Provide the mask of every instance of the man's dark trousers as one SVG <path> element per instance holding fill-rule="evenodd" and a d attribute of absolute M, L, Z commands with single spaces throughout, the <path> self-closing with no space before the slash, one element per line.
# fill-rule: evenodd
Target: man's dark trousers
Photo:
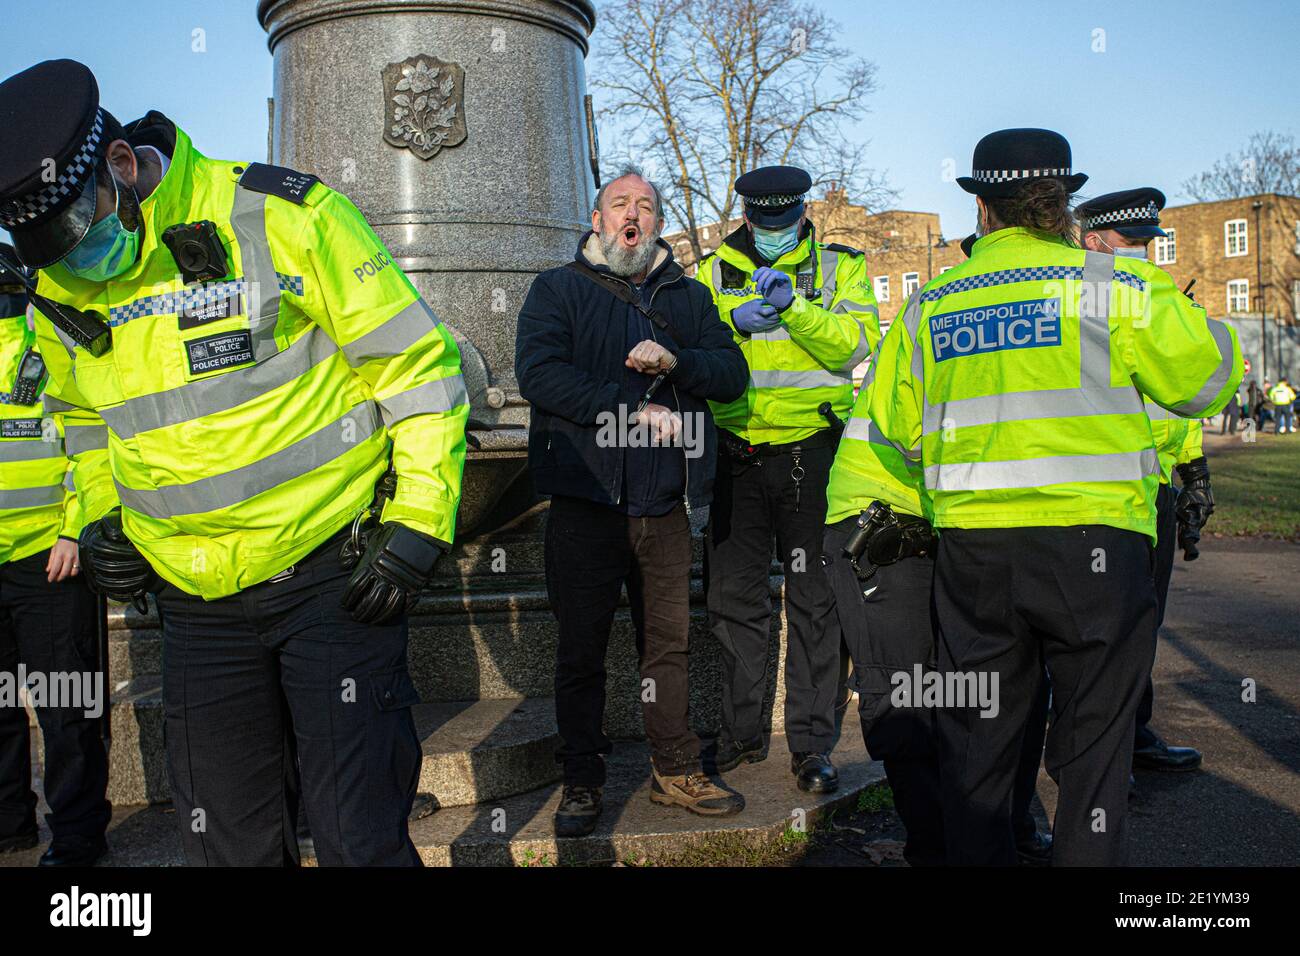
<path fill-rule="evenodd" d="M 977 708 L 945 707 L 938 715 L 948 863 L 963 865 L 1014 865 L 1013 786 L 1023 749 L 1025 726 L 1040 688 L 1043 663 L 1051 673 L 1053 721 L 1046 741 L 1045 764 L 1060 790 L 1054 825 L 1054 865 L 1124 865 L 1127 846 L 1128 783 L 1135 713 L 1154 655 L 1156 601 L 1152 579 L 1153 555 L 1149 537 L 1101 525 L 1055 528 L 943 529 L 936 562 L 934 603 L 939 634 L 939 673 L 997 673 L 999 680 L 998 716 L 982 718 Z"/>
<path fill-rule="evenodd" d="M 50 584 L 45 568 L 49 551 L 0 565 L 0 671 L 15 680 L 21 663 L 29 676 L 40 673 L 48 680 L 59 675 L 72 675 L 84 693 L 84 675 L 91 675 L 99 707 L 108 708 L 109 689 L 98 672 L 96 615 L 98 604 L 80 575 Z M 109 760 L 100 734 L 102 717 L 86 717 L 91 701 L 74 701 L 85 706 L 39 707 L 36 711 L 44 739 L 44 791 L 51 811 L 46 817 L 55 841 L 63 836 L 102 837 L 111 818 L 111 807 L 106 798 Z M 16 700 L 13 707 L 0 704 L 0 839 L 36 829 L 36 796 L 31 789 L 30 737 L 26 710 Z"/>
<path fill-rule="evenodd" d="M 1157 542 L 1155 550 L 1154 581 L 1157 604 L 1156 626 L 1157 633 L 1163 622 L 1176 552 L 1177 520 L 1174 508 L 1176 494 L 1170 484 L 1161 484 L 1157 494 Z M 1152 678 L 1148 673 L 1145 690 L 1139 704 L 1136 721 L 1134 749 L 1155 744 L 1157 737 L 1148 727 L 1152 717 L 1154 688 Z"/>
<path fill-rule="evenodd" d="M 566 784 L 595 787 L 605 784 L 604 758 L 613 748 L 602 727 L 606 695 L 605 660 L 611 628 L 622 589 L 626 583 L 640 662 L 642 713 L 655 767 L 661 775 L 673 776 L 700 771 L 700 745 L 688 722 L 689 599 L 691 544 L 689 524 L 683 504 L 661 516 L 631 517 L 611 507 L 581 499 L 553 495 L 545 531 L 545 559 L 548 596 L 559 627 L 555 685 L 557 722 L 562 743 L 557 753 Z"/>
<path fill-rule="evenodd" d="M 229 597 L 207 602 L 167 584 L 157 596 L 163 629 L 164 732 L 173 796 L 186 858 L 191 865 L 291 865 L 299 859 L 295 832 L 298 771 L 301 776 L 301 795 L 319 863 L 326 865 L 420 865 L 407 829 L 422 757 L 410 708 L 419 701 L 407 668 L 407 620 L 380 626 L 357 624 L 339 604 L 349 574 L 338 563 L 343 531 L 298 562 L 290 578 L 258 584 Z"/>
<path fill-rule="evenodd" d="M 760 737 L 764 731 L 763 706 L 768 680 L 771 609 L 770 581 L 773 539 L 785 573 L 786 646 L 784 727 L 791 752 L 829 752 L 834 745 L 840 645 L 832 594 L 820 562 L 827 504 L 825 495 L 834 449 L 822 432 L 815 447 L 802 448 L 798 462 L 804 473 L 799 483 L 791 476 L 795 466 L 793 450 L 759 458 L 749 463 L 733 460 L 724 449 L 720 452 L 706 543 L 707 597 L 711 629 L 722 650 L 722 737 L 747 742 Z"/>

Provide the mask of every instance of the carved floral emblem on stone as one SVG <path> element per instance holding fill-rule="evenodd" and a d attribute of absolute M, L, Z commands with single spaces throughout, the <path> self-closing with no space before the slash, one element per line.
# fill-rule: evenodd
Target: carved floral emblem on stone
<path fill-rule="evenodd" d="M 444 62 L 431 56 L 418 56 L 387 65 L 382 72 L 385 104 L 384 139 L 393 146 L 407 148 L 426 161 L 444 148 L 454 147 L 465 140 L 467 131 L 464 115 L 464 69 L 458 64 Z"/>

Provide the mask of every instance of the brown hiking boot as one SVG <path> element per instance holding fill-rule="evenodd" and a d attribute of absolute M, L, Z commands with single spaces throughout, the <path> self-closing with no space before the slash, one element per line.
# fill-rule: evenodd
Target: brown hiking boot
<path fill-rule="evenodd" d="M 654 769 L 650 798 L 652 802 L 670 806 L 680 806 L 692 812 L 702 815 L 719 816 L 735 814 L 744 809 L 745 801 L 741 795 L 718 787 L 702 772 L 672 776 L 664 776 Z"/>
<path fill-rule="evenodd" d="M 595 828 L 602 809 L 602 788 L 565 785 L 562 792 L 562 797 L 554 818 L 555 836 L 562 838 L 572 838 L 585 836 L 591 833 Z"/>

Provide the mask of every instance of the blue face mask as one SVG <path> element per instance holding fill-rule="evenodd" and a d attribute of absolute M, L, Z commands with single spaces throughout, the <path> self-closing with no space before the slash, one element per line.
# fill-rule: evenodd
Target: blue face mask
<path fill-rule="evenodd" d="M 752 229 L 754 245 L 757 251 L 769 262 L 775 262 L 783 255 L 795 249 L 799 240 L 799 222 L 787 228 L 778 230 L 769 230 L 756 227 Z"/>
<path fill-rule="evenodd" d="M 74 276 L 91 281 L 105 282 L 129 270 L 134 264 L 139 252 L 141 235 L 139 230 L 131 231 L 124 227 L 117 213 L 117 205 L 120 200 L 116 178 L 113 177 L 115 192 L 115 210 L 103 219 L 91 226 L 86 235 L 61 262 Z"/>

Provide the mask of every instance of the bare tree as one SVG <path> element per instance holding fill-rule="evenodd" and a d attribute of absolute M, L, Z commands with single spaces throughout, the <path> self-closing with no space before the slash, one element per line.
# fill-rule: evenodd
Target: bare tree
<path fill-rule="evenodd" d="M 1255 132 L 1240 152 L 1223 157 L 1208 170 L 1184 182 L 1183 191 L 1194 200 L 1203 202 L 1269 193 L 1300 195 L 1300 150 L 1292 136 L 1270 131 Z"/>
<path fill-rule="evenodd" d="M 852 142 L 844 128 L 866 114 L 866 99 L 876 88 L 874 65 L 836 43 L 841 28 L 811 4 L 790 0 L 613 0 L 601 7 L 595 87 L 601 100 L 601 115 L 615 120 L 621 133 L 617 161 L 634 160 L 651 167 L 660 179 L 667 218 L 687 231 L 693 262 L 704 256 L 698 229 L 708 223 L 727 224 L 740 217 L 740 207 L 731 185 L 743 171 L 766 164 L 797 164 L 813 174 L 815 192 L 834 184 L 839 199 L 874 209 L 894 197 L 881 174 L 865 165 L 866 142 Z"/>

